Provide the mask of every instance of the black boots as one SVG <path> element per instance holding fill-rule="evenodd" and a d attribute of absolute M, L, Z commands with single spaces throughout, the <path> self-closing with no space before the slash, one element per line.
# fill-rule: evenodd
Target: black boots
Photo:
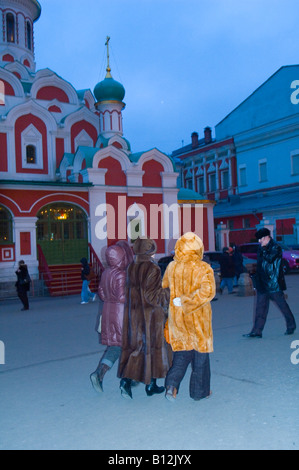
<path fill-rule="evenodd" d="M 135 384 L 132 380 L 127 378 L 123 378 L 120 383 L 120 387 L 121 393 L 124 398 L 128 398 L 133 399 L 131 387 Z M 145 389 L 147 396 L 151 396 L 155 394 L 160 394 L 164 392 L 165 388 L 163 387 L 158 387 L 156 383 L 156 379 L 152 379 L 150 384 L 145 386 Z"/>
<path fill-rule="evenodd" d="M 131 383 L 132 383 L 131 379 L 123 378 L 122 380 L 121 378 L 120 386 L 121 394 L 124 398 L 128 398 L 132 399 Z"/>
<path fill-rule="evenodd" d="M 160 394 L 164 392 L 165 388 L 163 387 L 158 387 L 156 383 L 156 379 L 152 378 L 154 379 L 151 379 L 151 383 L 145 387 L 146 394 L 149 396 L 151 396 L 155 394 Z"/>
<path fill-rule="evenodd" d="M 100 364 L 96 371 L 90 375 L 90 379 L 93 387 L 96 391 L 100 393 L 103 392 L 103 380 L 106 373 L 111 368 L 107 365 L 102 363 L 103 364 Z"/>

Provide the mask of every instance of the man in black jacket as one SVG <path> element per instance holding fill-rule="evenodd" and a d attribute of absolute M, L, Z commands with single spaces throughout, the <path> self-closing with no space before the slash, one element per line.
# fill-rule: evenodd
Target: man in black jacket
<path fill-rule="evenodd" d="M 258 231 L 255 235 L 260 245 L 257 256 L 257 271 L 253 279 L 255 289 L 257 293 L 255 318 L 252 330 L 249 334 L 243 335 L 244 337 L 255 338 L 255 337 L 262 338 L 262 334 L 266 321 L 269 309 L 270 299 L 274 302 L 280 310 L 284 317 L 287 325 L 286 335 L 292 335 L 296 329 L 296 324 L 295 319 L 285 299 L 283 291 L 286 290 L 286 285 L 282 265 L 282 249 L 272 238 L 270 232 L 266 227 Z"/>

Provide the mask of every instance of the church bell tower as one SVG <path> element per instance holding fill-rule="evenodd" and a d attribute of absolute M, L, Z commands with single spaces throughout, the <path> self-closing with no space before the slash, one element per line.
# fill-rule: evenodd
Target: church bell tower
<path fill-rule="evenodd" d="M 0 35 L 0 62 L 5 63 L 14 62 L 18 62 L 27 67 L 30 71 L 35 72 L 34 37 L 34 24 L 40 16 L 41 12 L 41 6 L 37 0 L 0 0 L 0 8 L 2 32 Z"/>

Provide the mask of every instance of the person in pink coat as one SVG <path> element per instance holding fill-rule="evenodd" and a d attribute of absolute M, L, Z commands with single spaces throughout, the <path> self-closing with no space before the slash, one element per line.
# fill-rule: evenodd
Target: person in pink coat
<path fill-rule="evenodd" d="M 126 272 L 128 266 L 133 260 L 133 254 L 129 244 L 125 241 L 120 241 L 114 245 L 107 248 L 105 253 L 107 266 L 102 275 L 98 290 L 99 297 L 103 302 L 103 307 L 101 321 L 101 343 L 107 346 L 104 354 L 101 359 L 97 368 L 90 376 L 91 382 L 94 388 L 98 392 L 103 392 L 103 380 L 105 375 L 113 366 L 120 356 L 122 348 L 122 334 L 125 300 Z"/>

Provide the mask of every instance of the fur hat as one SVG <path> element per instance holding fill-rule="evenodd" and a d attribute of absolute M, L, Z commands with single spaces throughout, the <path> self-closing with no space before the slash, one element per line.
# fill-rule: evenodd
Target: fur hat
<path fill-rule="evenodd" d="M 153 255 L 157 250 L 157 246 L 155 241 L 149 238 L 137 238 L 133 246 L 134 253 L 137 255 Z"/>
<path fill-rule="evenodd" d="M 255 235 L 256 239 L 259 240 L 264 237 L 267 236 L 271 236 L 271 234 L 270 230 L 266 228 L 261 228 L 263 229 L 258 230 Z"/>

